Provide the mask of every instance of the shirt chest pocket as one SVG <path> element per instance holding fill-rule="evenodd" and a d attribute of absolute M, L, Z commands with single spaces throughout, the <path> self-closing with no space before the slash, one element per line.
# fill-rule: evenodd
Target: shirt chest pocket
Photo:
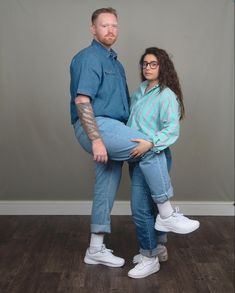
<path fill-rule="evenodd" d="M 113 92 L 118 85 L 118 74 L 113 70 L 104 70 L 103 78 L 103 82 L 105 89 L 106 89 L 110 92 L 111 91 Z"/>
<path fill-rule="evenodd" d="M 116 76 L 116 72 L 112 70 L 104 70 L 104 73 L 105 77 L 115 77 Z"/>

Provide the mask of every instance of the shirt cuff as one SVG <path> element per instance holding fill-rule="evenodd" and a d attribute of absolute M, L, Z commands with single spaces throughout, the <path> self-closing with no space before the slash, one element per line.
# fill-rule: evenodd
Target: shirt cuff
<path fill-rule="evenodd" d="M 160 153 L 160 150 L 158 148 L 157 143 L 159 140 L 155 135 L 153 138 L 152 136 L 150 140 L 153 144 L 153 146 L 151 150 L 157 153 Z"/>

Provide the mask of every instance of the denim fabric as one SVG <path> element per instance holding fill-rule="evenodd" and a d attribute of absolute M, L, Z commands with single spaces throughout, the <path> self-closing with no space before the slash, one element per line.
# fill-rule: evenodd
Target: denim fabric
<path fill-rule="evenodd" d="M 129 115 L 129 95 L 124 68 L 117 58 L 117 54 L 111 49 L 107 49 L 101 44 L 95 40 L 93 40 L 90 46 L 80 51 L 73 59 L 70 66 L 70 71 L 71 79 L 70 86 L 71 100 L 70 104 L 71 118 L 72 125 L 78 120 L 77 109 L 75 103 L 75 99 L 78 94 L 88 96 L 90 97 L 92 106 L 95 116 L 111 117 L 118 120 L 126 122 Z"/>
<path fill-rule="evenodd" d="M 132 183 L 131 190 L 131 207 L 133 220 L 135 224 L 136 228 L 138 242 L 140 247 L 140 253 L 145 256 L 149 257 L 157 255 L 157 243 L 165 243 L 167 240 L 167 234 L 164 232 L 156 231 L 154 227 L 156 215 L 158 211 L 152 197 L 151 192 L 148 186 L 138 163 L 130 163 L 129 166 L 130 175 Z M 167 160 L 167 165 L 168 171 L 170 171 L 172 162 L 170 150 L 168 147 L 165 151 L 165 155 Z"/>
<path fill-rule="evenodd" d="M 91 232 L 99 233 L 100 232 L 104 232 L 111 233 L 111 220 L 110 215 L 113 205 L 116 194 L 118 189 L 121 177 L 122 168 L 123 162 L 121 161 L 110 161 L 106 164 L 100 163 L 95 163 L 95 178 L 96 178 L 95 182 L 93 200 L 91 219 Z"/>
<path fill-rule="evenodd" d="M 120 161 L 135 162 L 139 160 L 139 165 L 152 194 L 153 194 L 156 201 L 163 202 L 173 195 L 173 191 L 169 175 L 167 170 L 166 159 L 164 152 L 157 154 L 151 151 L 147 152 L 144 156 L 138 159 L 132 159 L 129 154 L 132 149 L 136 146 L 136 143 L 131 141 L 131 139 L 138 138 L 149 139 L 145 135 L 133 129 L 128 127 L 123 123 L 113 119 L 101 117 L 96 117 L 96 121 L 102 138 L 107 149 L 109 158 L 109 162 L 107 164 L 95 163 L 96 175 L 96 181 L 93 199 L 92 217 L 91 232 L 97 233 L 98 232 L 110 232 L 110 214 L 118 185 L 121 175 L 121 166 Z M 74 125 L 75 134 L 82 147 L 88 152 L 92 153 L 91 143 L 85 132 L 83 130 L 79 121 L 77 121 Z M 110 185 L 110 189 L 106 187 Z"/>

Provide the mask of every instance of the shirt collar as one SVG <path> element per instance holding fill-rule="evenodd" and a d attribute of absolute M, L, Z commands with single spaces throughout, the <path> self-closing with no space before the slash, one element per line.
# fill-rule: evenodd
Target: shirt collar
<path fill-rule="evenodd" d="M 142 95 L 147 94 L 151 92 L 156 90 L 156 88 L 159 93 L 160 90 L 160 85 L 158 84 L 156 85 L 152 88 L 146 93 L 145 92 L 146 87 L 147 87 L 149 82 L 147 81 L 149 80 L 146 80 L 142 82 L 140 86 L 140 88 Z"/>
<path fill-rule="evenodd" d="M 99 48 L 100 52 L 104 52 L 105 53 L 107 57 L 109 57 L 113 59 L 117 59 L 117 54 L 112 48 L 108 49 L 100 43 L 94 39 L 93 40 L 91 45 L 96 47 Z"/>

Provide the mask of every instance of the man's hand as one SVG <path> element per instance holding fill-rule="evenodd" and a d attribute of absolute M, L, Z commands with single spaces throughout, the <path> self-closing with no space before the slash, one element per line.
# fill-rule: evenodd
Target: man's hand
<path fill-rule="evenodd" d="M 107 163 L 108 159 L 107 151 L 105 146 L 102 140 L 102 139 L 99 138 L 92 141 L 92 142 L 93 160 L 97 162 L 106 163 Z"/>
<path fill-rule="evenodd" d="M 145 153 L 153 147 L 153 143 L 143 139 L 133 139 L 131 140 L 138 143 L 138 144 L 131 152 L 131 154 L 130 152 L 131 157 L 135 158 L 139 157 Z"/>

